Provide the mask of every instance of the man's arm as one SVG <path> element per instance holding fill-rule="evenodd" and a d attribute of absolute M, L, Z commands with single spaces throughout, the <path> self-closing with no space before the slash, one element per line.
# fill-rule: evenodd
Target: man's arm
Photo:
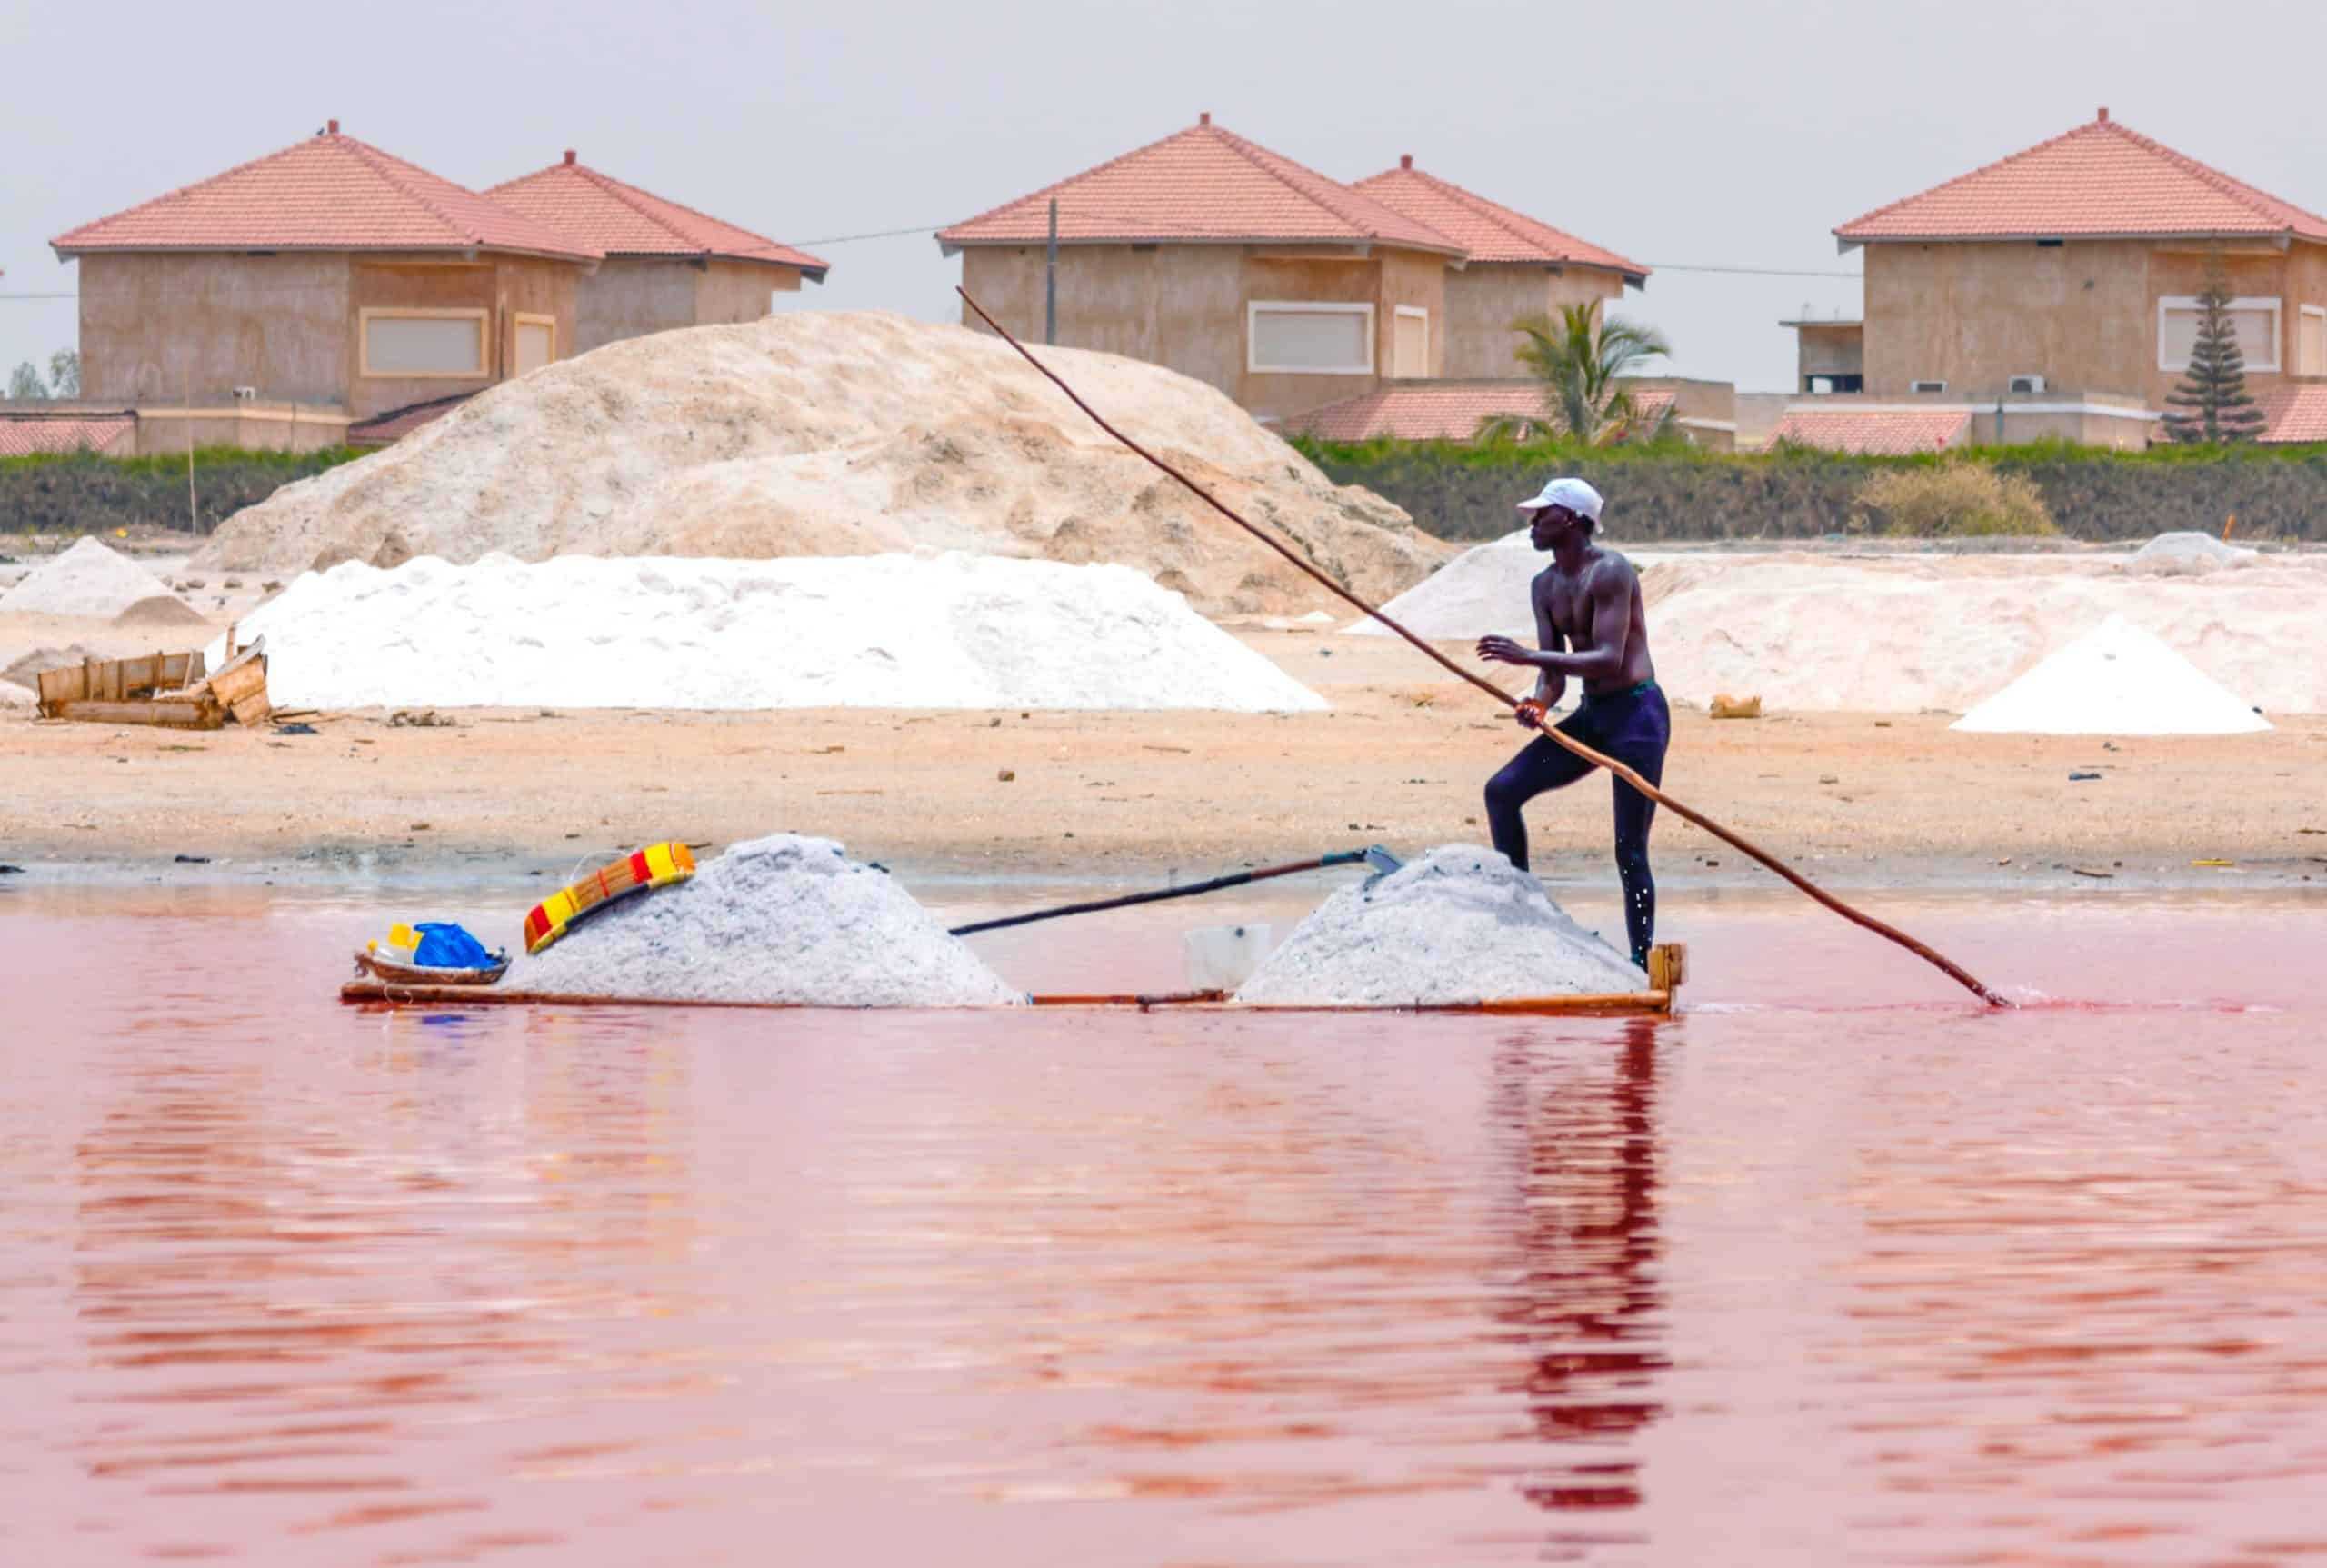
<path fill-rule="evenodd" d="M 1565 638 L 1557 629 L 1550 611 L 1548 596 L 1539 584 L 1531 584 L 1531 599 L 1534 615 L 1539 650 L 1551 653 L 1563 652 L 1567 646 Z M 1564 694 L 1566 676 L 1563 674 L 1544 666 L 1539 670 L 1534 697 L 1547 708 L 1555 706 Z"/>

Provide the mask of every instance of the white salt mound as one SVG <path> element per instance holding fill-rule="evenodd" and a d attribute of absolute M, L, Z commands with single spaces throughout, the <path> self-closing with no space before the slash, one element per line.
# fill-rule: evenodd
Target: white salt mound
<path fill-rule="evenodd" d="M 2184 531 L 2158 534 L 2136 552 L 2127 569 L 2136 574 L 2184 576 L 2206 574 L 2222 569 L 2249 566 L 2260 559 L 2260 551 L 2233 545 L 2202 532 Z"/>
<path fill-rule="evenodd" d="M 35 691 L 11 681 L 0 680 L 0 710 L 29 709 L 36 705 L 38 698 Z"/>
<path fill-rule="evenodd" d="M 1646 974 L 1562 912 L 1533 875 L 1517 870 L 1496 850 L 1460 844 L 1441 846 L 1371 885 L 1356 884 L 1336 892 L 1273 951 L 1236 994 L 1240 1001 L 1283 1004 L 1393 1006 L 1420 1003 L 1453 1003 L 1548 995 L 1638 992 L 1647 987 Z"/>
<path fill-rule="evenodd" d="M 166 584 L 140 565 L 91 536 L 85 536 L 65 551 L 35 568 L 0 597 L 0 612 L 111 618 L 140 602 L 157 597 L 175 598 Z M 188 616 L 198 621 L 198 614 L 186 605 Z"/>
<path fill-rule="evenodd" d="M 1242 712 L 1323 710 L 1323 700 L 1150 580 L 1127 568 L 950 554 L 764 561 L 565 557 L 529 565 L 498 554 L 463 567 L 425 556 L 387 571 L 352 562 L 302 577 L 240 623 L 243 639 L 266 636 L 270 694 L 277 705 L 326 708 L 427 705 L 760 709 L 846 706 L 921 709 L 1206 709 Z"/>
<path fill-rule="evenodd" d="M 2112 616 L 1972 710 L 1950 727 L 1969 732 L 2092 735 L 2231 734 L 2269 730 L 2272 726 L 2242 701 L 2153 635 L 2121 616 Z"/>
<path fill-rule="evenodd" d="M 504 984 L 565 995 L 612 995 L 649 1000 L 783 1003 L 831 1007 L 1004 1005 L 1024 1000 L 885 873 L 848 859 L 840 844 L 819 838 L 781 834 L 733 846 L 682 884 L 629 896 L 578 925 L 538 957 L 519 958 Z"/>
<path fill-rule="evenodd" d="M 1463 551 L 1428 577 L 1383 606 L 1385 613 L 1423 637 L 1435 639 L 1472 639 L 1493 633 L 1524 638 L 1532 646 L 1534 632 L 1530 594 L 1531 582 L 1549 563 L 1549 557 L 1533 546 L 1528 530 L 1523 529 Z M 1343 627 L 1353 634 L 1390 635 L 1387 628 L 1368 616 Z"/>
<path fill-rule="evenodd" d="M 1213 614 L 1293 614 L 1328 602 L 1313 582 L 1097 428 L 1010 347 L 990 335 L 882 313 L 792 312 L 747 324 L 682 329 L 617 342 L 494 386 L 384 451 L 285 488 L 227 520 L 195 561 L 198 568 L 299 572 L 356 558 L 385 568 L 426 554 L 465 564 L 499 551 L 530 562 L 561 554 L 712 557 L 864 556 L 929 548 L 1132 565 Z M 1412 584 L 1450 552 L 1397 508 L 1360 487 L 1337 485 L 1214 387 L 1150 363 L 1062 347 L 1041 355 L 1114 422 L 1356 593 L 1375 601 Z"/>

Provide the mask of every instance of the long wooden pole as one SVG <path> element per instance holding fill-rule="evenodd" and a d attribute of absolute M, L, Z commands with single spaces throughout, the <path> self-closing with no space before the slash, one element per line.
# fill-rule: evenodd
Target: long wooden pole
<path fill-rule="evenodd" d="M 1995 1008 L 2012 1004 L 1955 963 L 1909 934 L 1827 893 L 1785 864 L 1733 832 L 1663 792 L 1631 767 L 1546 724 L 1540 732 L 1589 764 L 1605 769 L 1650 799 L 1746 854 L 1829 910 L 1916 954 Z M 1517 708 L 1520 699 L 1454 662 L 1383 612 L 1338 584 L 1287 545 L 1241 516 L 1198 484 L 1113 425 L 996 322 L 963 287 L 956 289 L 972 311 L 1049 380 L 1102 429 L 1352 606 L 1383 624 L 1440 665 L 1509 708 Z"/>

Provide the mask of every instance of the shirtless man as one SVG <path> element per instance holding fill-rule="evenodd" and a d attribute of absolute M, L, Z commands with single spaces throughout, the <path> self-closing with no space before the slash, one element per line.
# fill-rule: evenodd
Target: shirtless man
<path fill-rule="evenodd" d="M 1639 577 L 1628 560 L 1593 543 L 1604 502 L 1594 487 L 1577 478 L 1558 478 L 1519 508 L 1531 515 L 1531 540 L 1536 550 L 1551 552 L 1553 563 L 1533 580 L 1531 594 L 1540 652 L 1503 636 L 1485 636 L 1476 646 L 1481 659 L 1537 669 L 1536 693 L 1515 715 L 1523 725 L 1539 729 L 1573 675 L 1583 685 L 1580 707 L 1557 728 L 1659 784 L 1670 735 L 1670 713 L 1650 656 Z M 1522 807 L 1535 795 L 1573 784 L 1593 769 L 1547 736 L 1537 736 L 1487 784 L 1484 798 L 1494 846 L 1523 871 L 1530 865 Z M 1633 963 L 1644 965 L 1653 934 L 1656 895 L 1646 847 L 1655 804 L 1618 778 L 1613 784 L 1615 853 Z"/>

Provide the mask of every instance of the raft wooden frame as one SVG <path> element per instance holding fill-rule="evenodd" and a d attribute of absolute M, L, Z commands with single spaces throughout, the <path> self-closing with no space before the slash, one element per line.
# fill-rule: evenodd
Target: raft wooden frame
<path fill-rule="evenodd" d="M 1642 992 L 1543 996 L 1452 1003 L 1417 1003 L 1386 1005 L 1236 1003 L 1219 990 L 1151 994 L 1035 994 L 1027 1002 L 1034 1008 L 1152 1011 L 1162 1009 L 1213 1014 L 1413 1014 L 1619 1017 L 1671 1015 L 1687 972 L 1685 944 L 1663 944 L 1651 950 L 1648 970 L 1652 987 Z M 597 1007 L 605 1006 L 713 1008 L 810 1011 L 873 1011 L 876 1009 L 813 1008 L 804 1004 L 714 1000 L 651 1000 L 608 994 L 576 995 L 484 986 L 400 984 L 373 979 L 346 981 L 338 994 L 343 1004 L 389 1007 L 463 1005 Z"/>

